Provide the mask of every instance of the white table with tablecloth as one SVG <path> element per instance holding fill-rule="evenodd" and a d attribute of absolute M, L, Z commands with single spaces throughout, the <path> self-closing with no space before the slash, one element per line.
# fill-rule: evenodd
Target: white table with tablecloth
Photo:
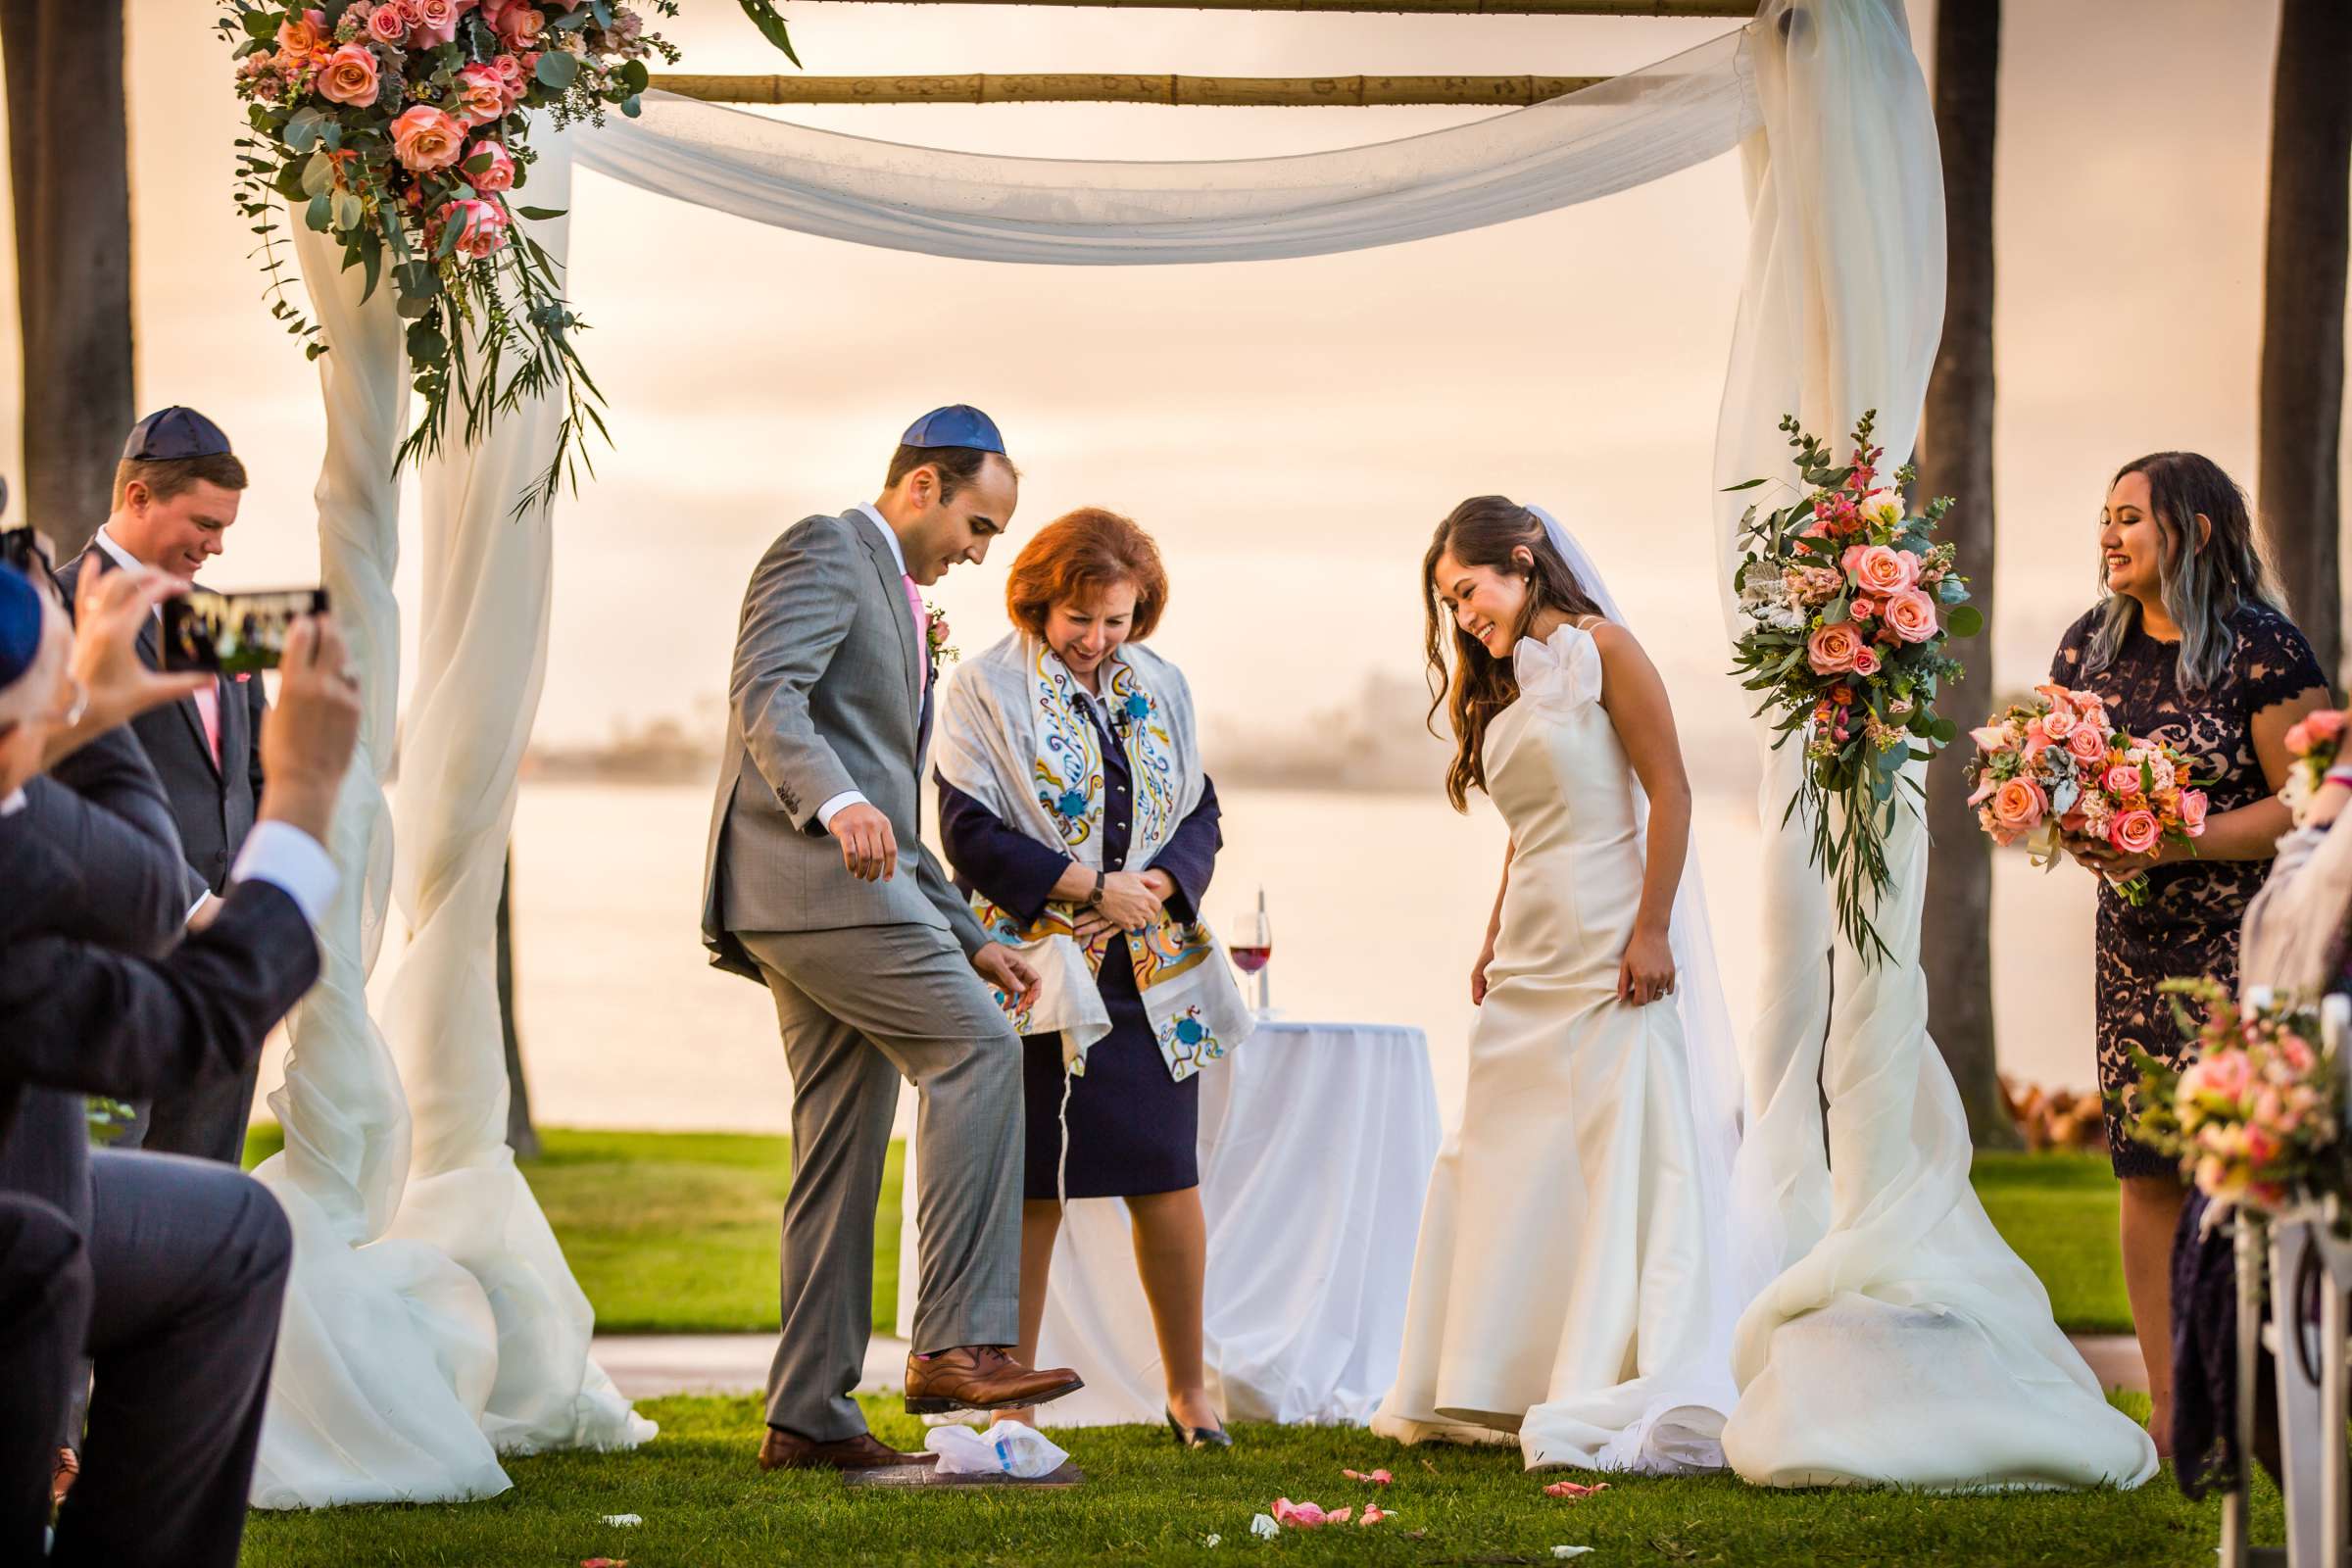
<path fill-rule="evenodd" d="M 1366 1422 L 1396 1373 L 1419 1214 L 1442 1135 L 1426 1039 L 1406 1026 L 1263 1019 L 1250 1039 L 1202 1074 L 1199 1150 L 1208 1239 L 1204 1323 L 1208 1388 L 1230 1421 Z M 1072 1200 L 1059 1235 L 1038 1364 L 1074 1366 L 1088 1387 L 1040 1413 L 1052 1425 L 1090 1425 L 1160 1421 L 1165 1400 L 1151 1314 L 1139 1281 L 1125 1204 L 1115 1198 Z M 916 1155 L 910 1141 L 906 1157 L 899 1307 L 901 1333 L 912 1318 L 916 1273 Z"/>

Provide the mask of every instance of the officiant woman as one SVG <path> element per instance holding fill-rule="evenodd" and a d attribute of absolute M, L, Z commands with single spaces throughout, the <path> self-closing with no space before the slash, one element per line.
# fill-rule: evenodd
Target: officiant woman
<path fill-rule="evenodd" d="M 945 687 L 937 751 L 942 842 L 956 881 L 991 933 L 1021 948 L 1042 976 L 1037 1001 L 1015 1018 L 1026 1049 L 1027 1140 L 1021 1295 L 1022 1354 L 1035 1352 L 1063 1198 L 1125 1199 L 1166 1379 L 1168 1426 L 1191 1449 L 1230 1446 L 1205 1390 L 1202 1359 L 1205 1229 L 1196 1162 L 1200 1071 L 1248 1034 L 1250 1016 L 1220 950 L 1199 917 L 1221 843 L 1216 793 L 1202 769 L 1191 694 L 1178 668 L 1142 646 L 1160 622 L 1170 592 L 1156 545 L 1137 523 L 1106 511 L 1082 508 L 1041 528 L 1014 561 L 1006 593 L 1013 633 L 959 666 Z"/>
<path fill-rule="evenodd" d="M 2116 1112 L 2123 1094 L 2135 1083 L 2134 1050 L 2181 1064 L 2190 1054 L 2160 987 L 2168 977 L 2209 975 L 2236 990 L 2241 921 L 2291 820 L 2278 795 L 2287 771 L 2286 731 L 2328 698 L 2328 683 L 2303 634 L 2278 609 L 2260 558 L 2244 494 L 2221 466 L 2192 452 L 2162 452 L 2128 463 L 2114 478 L 2097 522 L 2103 597 L 2064 634 L 2049 678 L 2064 688 L 2096 692 L 2116 728 L 2177 746 L 2209 795 L 2202 836 L 2138 855 L 2070 835 L 2066 846 L 2080 862 L 2105 875 L 2098 888 L 2095 974 L 2097 1055 L 2112 1163 L 2121 1185 L 2121 1246 L 2127 1287 L 2152 1396 L 2151 1433 L 2163 1454 L 2172 1447 L 2171 1259 L 2186 1192 L 2174 1161 L 2129 1138 Z M 2148 879 L 2145 904 L 2132 906 L 2112 885 L 2144 871 Z"/>

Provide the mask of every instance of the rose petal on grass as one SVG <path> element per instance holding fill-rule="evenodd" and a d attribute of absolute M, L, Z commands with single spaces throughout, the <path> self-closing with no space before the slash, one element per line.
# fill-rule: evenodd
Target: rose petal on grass
<path fill-rule="evenodd" d="M 1608 1489 L 1608 1483 L 1603 1483 L 1588 1486 L 1568 1481 L 1562 1481 L 1545 1487 L 1544 1491 L 1548 1495 L 1573 1501 L 1584 1499 Z"/>
<path fill-rule="evenodd" d="M 1394 1479 L 1392 1473 L 1385 1468 L 1375 1470 L 1368 1473 L 1346 1468 L 1343 1473 L 1346 1478 L 1355 1482 L 1383 1487 L 1392 1486 Z"/>
<path fill-rule="evenodd" d="M 1361 1516 L 1357 1521 L 1359 1527 L 1376 1525 L 1396 1516 L 1393 1512 L 1385 1510 L 1374 1504 L 1367 1504 Z"/>

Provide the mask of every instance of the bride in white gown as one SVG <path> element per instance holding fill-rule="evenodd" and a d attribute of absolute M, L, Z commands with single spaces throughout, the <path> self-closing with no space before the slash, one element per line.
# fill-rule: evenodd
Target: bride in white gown
<path fill-rule="evenodd" d="M 1457 809 L 1484 788 L 1509 824 L 1512 850 L 1471 991 L 1478 1004 L 1463 1114 L 1433 1174 L 1422 1219 L 1399 1375 L 1372 1429 L 1399 1441 L 1519 1442 L 1529 1466 L 1676 1472 L 1722 1467 L 1721 1430 L 1736 1398 L 1728 1350 L 1742 1270 L 1727 1244 L 1728 1172 L 1737 1140 L 1737 1065 L 1693 878 L 1684 879 L 1690 797 L 1663 685 L 1580 550 L 1547 515 L 1494 496 L 1465 501 L 1440 528 L 1425 563 L 1430 661 L 1444 675 L 1452 643 L 1449 707 L 1459 751 L 1447 785 Z"/>

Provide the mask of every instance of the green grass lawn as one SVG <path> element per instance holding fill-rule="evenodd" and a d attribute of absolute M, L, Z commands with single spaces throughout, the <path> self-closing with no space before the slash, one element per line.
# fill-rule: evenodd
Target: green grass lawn
<path fill-rule="evenodd" d="M 752 1459 L 761 1415 L 756 1399 L 700 1397 L 641 1402 L 663 1432 L 649 1447 L 626 1454 L 564 1454 L 509 1460 L 514 1490 L 488 1502 L 252 1515 L 242 1560 L 247 1568 L 300 1568 L 340 1563 L 564 1568 L 601 1555 L 643 1568 L 749 1568 L 782 1563 L 944 1564 L 1213 1564 L 1223 1560 L 1402 1565 L 1552 1564 L 1555 1544 L 1592 1545 L 1586 1564 L 1866 1565 L 2209 1566 L 2218 1535 L 2218 1500 L 2190 1504 L 2164 1475 L 2137 1492 L 1942 1497 L 1891 1492 L 1764 1492 L 1729 1479 L 1625 1479 L 1581 1503 L 1547 1498 L 1512 1450 L 1400 1449 L 1357 1430 L 1240 1426 L 1232 1452 L 1190 1454 L 1147 1428 L 1089 1429 L 1059 1435 L 1089 1480 L 1064 1493 L 899 1494 L 847 1490 L 827 1475 L 759 1473 Z M 1248 1525 L 1280 1494 L 1336 1507 L 1376 1496 L 1393 1520 L 1255 1542 Z M 920 1429 L 890 1402 L 866 1405 L 884 1440 L 916 1446 Z M 2256 1495 L 2255 1540 L 2280 1540 L 2278 1497 L 2265 1484 Z M 1340 1474 L 1386 1466 L 1397 1479 L 1376 1494 Z M 641 1527 L 606 1527 L 605 1514 L 639 1513 Z"/>
<path fill-rule="evenodd" d="M 532 1186 L 595 1311 L 600 1332 L 770 1332 L 778 1326 L 776 1259 L 780 1209 L 789 1180 L 789 1141 L 766 1136 L 591 1131 L 543 1129 L 544 1156 L 526 1166 Z M 2073 1332 L 2130 1332 L 2131 1321 L 2119 1268 L 2116 1185 L 2103 1156 L 2089 1154 L 1983 1154 L 1976 1161 L 1975 1183 L 1995 1225 L 2046 1284 L 2059 1324 Z M 902 1148 L 893 1146 L 877 1228 L 874 1290 L 878 1325 L 896 1321 Z M 248 1166 L 279 1148 L 278 1128 L 262 1124 L 248 1139 Z"/>

